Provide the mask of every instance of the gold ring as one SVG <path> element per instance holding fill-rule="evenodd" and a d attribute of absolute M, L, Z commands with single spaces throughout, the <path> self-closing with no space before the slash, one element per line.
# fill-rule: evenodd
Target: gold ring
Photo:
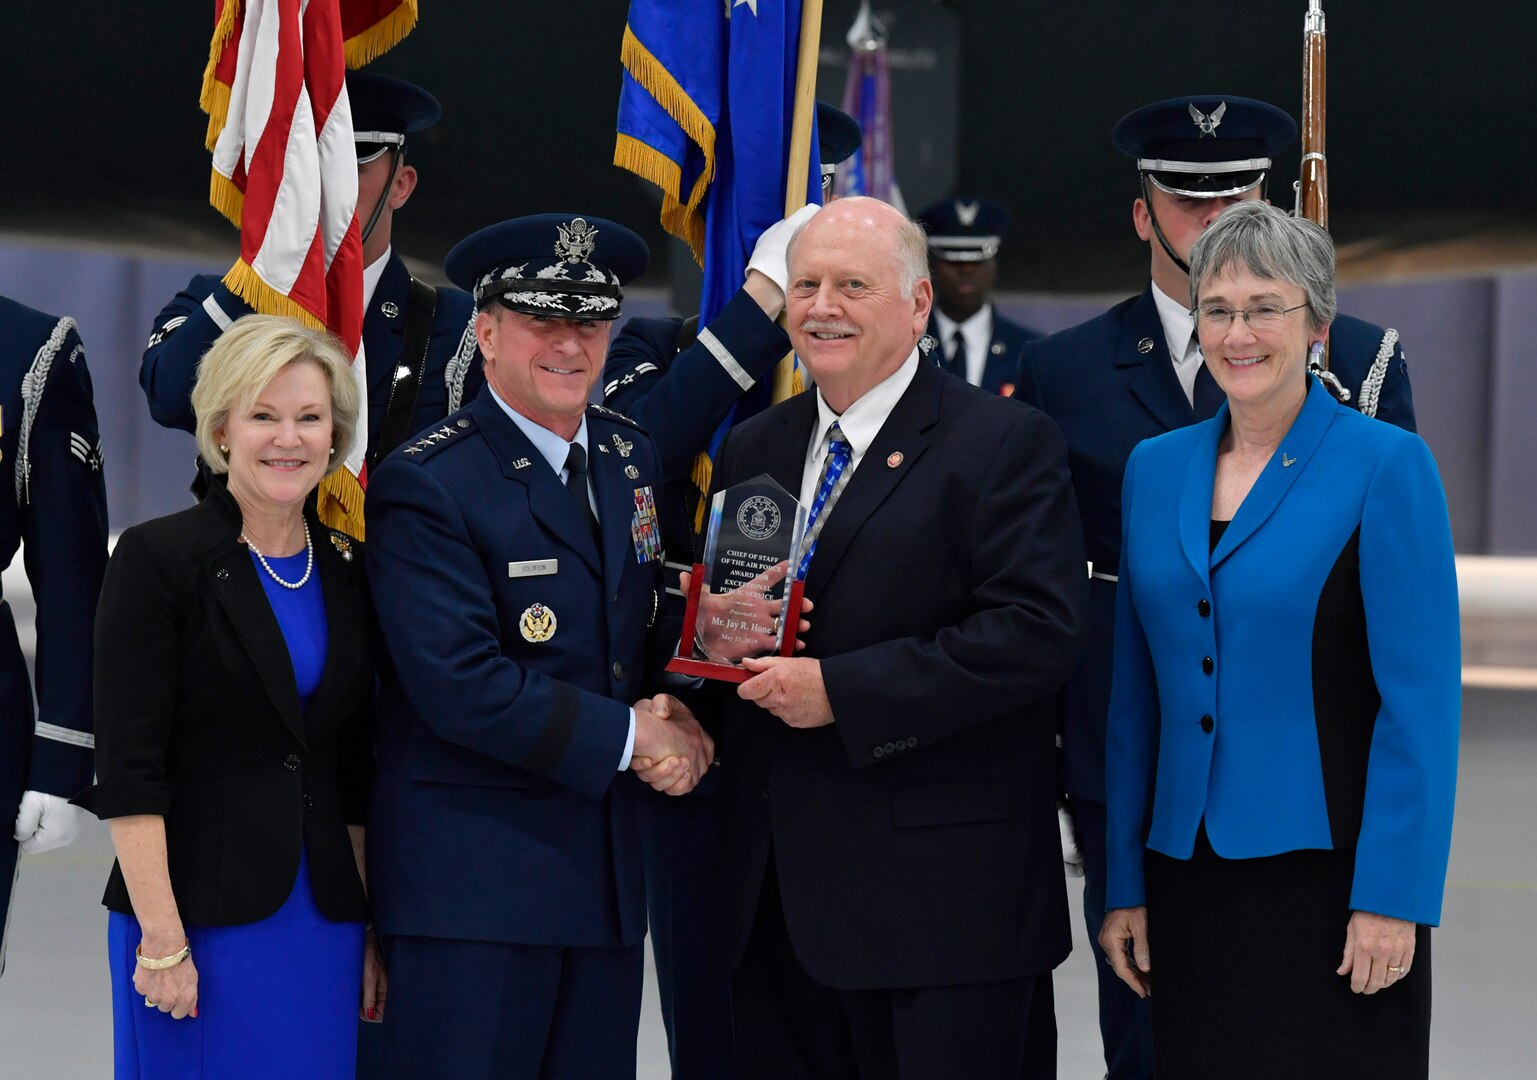
<path fill-rule="evenodd" d="M 1400 966 L 1396 966 L 1388 965 L 1386 970 L 1397 974 L 1404 974 L 1407 968 Z"/>
<path fill-rule="evenodd" d="M 144 1000 L 145 1007 L 158 1008 L 158 1003 L 154 1001 L 146 996 Z"/>

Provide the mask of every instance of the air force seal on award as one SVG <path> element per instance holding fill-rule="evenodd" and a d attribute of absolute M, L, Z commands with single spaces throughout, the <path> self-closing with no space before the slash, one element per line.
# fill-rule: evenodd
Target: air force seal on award
<path fill-rule="evenodd" d="M 779 507 L 773 500 L 765 496 L 752 496 L 745 500 L 738 509 L 735 523 L 744 535 L 754 540 L 765 540 L 773 536 L 778 529 L 782 519 Z"/>
<path fill-rule="evenodd" d="M 557 630 L 557 620 L 554 612 L 539 603 L 534 603 L 521 614 L 519 626 L 522 637 L 530 643 L 542 643 L 551 639 Z"/>

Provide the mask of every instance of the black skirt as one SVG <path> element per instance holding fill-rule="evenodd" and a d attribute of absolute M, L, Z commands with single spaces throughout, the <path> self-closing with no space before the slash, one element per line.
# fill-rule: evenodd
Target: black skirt
<path fill-rule="evenodd" d="M 1191 860 L 1177 860 L 1149 850 L 1145 859 L 1152 975 L 1152 1011 L 1156 1072 L 1161 1080 L 1293 1080 L 1304 1077 L 1409 1080 L 1428 1078 L 1431 979 L 1430 928 L 1419 926 L 1410 974 L 1372 996 L 1351 992 L 1350 977 L 1334 974 L 1343 957 L 1354 858 L 1352 851 L 1299 851 L 1266 858 L 1227 860 L 1215 855 L 1202 827 Z"/>

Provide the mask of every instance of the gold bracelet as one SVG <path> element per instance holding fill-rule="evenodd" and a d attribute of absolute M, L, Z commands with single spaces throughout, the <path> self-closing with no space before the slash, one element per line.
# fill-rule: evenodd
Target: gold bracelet
<path fill-rule="evenodd" d="M 173 967 L 190 958 L 190 942 L 186 942 L 180 950 L 169 956 L 162 958 L 146 958 L 142 953 L 142 943 L 135 948 L 136 961 L 138 966 L 151 970 L 164 970 Z"/>

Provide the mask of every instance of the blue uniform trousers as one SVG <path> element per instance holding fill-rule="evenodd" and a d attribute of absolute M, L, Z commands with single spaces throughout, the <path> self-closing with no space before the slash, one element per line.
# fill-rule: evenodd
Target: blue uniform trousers
<path fill-rule="evenodd" d="M 392 987 L 384 1024 L 387 1062 L 394 1080 L 631 1080 L 636 1076 L 636 1046 L 643 977 L 642 945 L 595 948 L 536 946 L 395 935 L 385 941 Z"/>
<path fill-rule="evenodd" d="M 1140 998 L 1115 974 L 1098 942 L 1098 935 L 1105 916 L 1106 877 L 1106 809 L 1105 804 L 1074 797 L 1070 803 L 1085 871 L 1084 918 L 1094 957 L 1098 989 L 1099 1019 L 1109 1080 L 1150 1080 L 1154 1074 L 1151 1009 L 1148 1001 Z"/>

